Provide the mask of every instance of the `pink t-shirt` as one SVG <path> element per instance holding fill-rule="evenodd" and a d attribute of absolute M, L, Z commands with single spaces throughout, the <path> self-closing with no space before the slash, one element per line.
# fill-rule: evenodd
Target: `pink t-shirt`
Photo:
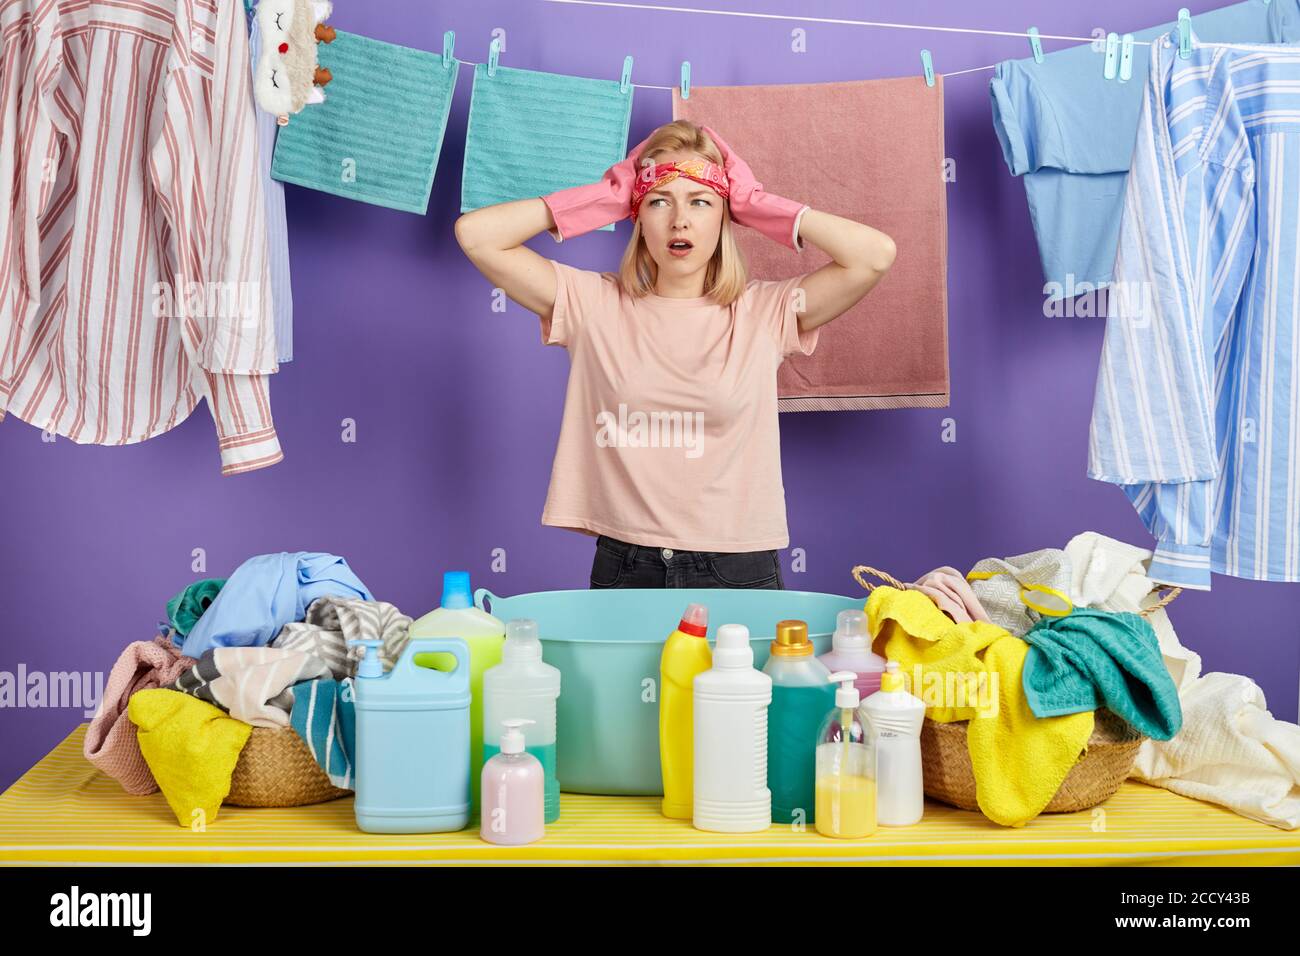
<path fill-rule="evenodd" d="M 719 306 L 707 298 L 628 297 L 613 274 L 578 269 L 552 260 L 557 280 L 556 304 L 550 321 L 542 319 L 543 343 L 566 346 L 571 360 L 564 412 L 542 523 L 639 544 L 688 550 L 732 552 L 785 548 L 789 543 L 780 458 L 776 370 L 788 354 L 812 354 L 819 334 L 800 332 L 792 294 L 802 277 L 776 281 L 751 280 L 733 306 Z"/>

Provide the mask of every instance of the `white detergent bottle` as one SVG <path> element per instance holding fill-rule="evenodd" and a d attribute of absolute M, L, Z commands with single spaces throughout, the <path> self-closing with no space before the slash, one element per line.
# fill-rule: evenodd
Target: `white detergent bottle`
<path fill-rule="evenodd" d="M 541 763 L 545 772 L 545 806 L 547 823 L 555 822 L 560 816 L 560 793 L 556 770 L 556 707 L 561 688 L 560 670 L 543 662 L 543 650 L 536 621 L 526 619 L 508 621 L 501 663 L 487 670 L 483 676 L 483 758 L 488 761 L 500 751 L 505 719 L 513 717 L 527 718 L 536 725 L 528 734 L 527 751 Z"/>
<path fill-rule="evenodd" d="M 876 744 L 877 776 L 877 823 L 883 826 L 909 826 L 921 821 L 924 805 L 923 776 L 919 736 L 925 715 L 924 702 L 904 689 L 904 678 L 896 661 L 889 661 L 881 679 L 881 689 L 861 703 L 859 711 L 871 728 Z"/>
<path fill-rule="evenodd" d="M 772 678 L 754 668 L 748 627 L 729 623 L 718 629 L 711 668 L 696 675 L 693 684 L 694 726 L 693 825 L 704 831 L 736 833 L 768 830 L 771 822 L 771 794 L 767 786 L 767 715 L 772 696 Z"/>

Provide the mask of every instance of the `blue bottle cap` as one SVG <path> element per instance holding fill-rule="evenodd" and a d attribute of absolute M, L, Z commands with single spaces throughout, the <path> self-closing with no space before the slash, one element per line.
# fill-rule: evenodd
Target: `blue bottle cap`
<path fill-rule="evenodd" d="M 354 639 L 348 641 L 348 646 L 361 646 L 365 648 L 364 656 L 358 665 L 356 673 L 357 678 L 378 678 L 384 676 L 384 671 L 378 651 L 383 645 L 383 640 L 367 639 Z"/>
<path fill-rule="evenodd" d="M 473 606 L 469 571 L 449 571 L 444 573 L 444 588 L 441 600 L 441 607 L 449 609 L 463 609 Z"/>

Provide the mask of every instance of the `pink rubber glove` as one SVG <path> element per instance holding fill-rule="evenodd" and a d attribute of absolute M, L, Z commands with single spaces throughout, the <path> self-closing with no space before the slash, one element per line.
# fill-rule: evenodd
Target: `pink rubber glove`
<path fill-rule="evenodd" d="M 715 130 L 708 126 L 701 126 L 721 151 L 724 162 L 724 168 L 730 184 L 729 200 L 731 216 L 736 223 L 752 228 L 771 239 L 799 252 L 804 250 L 798 235 L 799 219 L 808 206 L 764 191 L 749 165 L 731 149 Z"/>
<path fill-rule="evenodd" d="M 634 182 L 638 172 L 636 159 L 650 138 L 646 137 L 632 149 L 624 160 L 610 167 L 599 181 L 554 192 L 542 197 L 553 217 L 557 227 L 547 230 L 557 242 L 584 234 L 629 217 Z"/>

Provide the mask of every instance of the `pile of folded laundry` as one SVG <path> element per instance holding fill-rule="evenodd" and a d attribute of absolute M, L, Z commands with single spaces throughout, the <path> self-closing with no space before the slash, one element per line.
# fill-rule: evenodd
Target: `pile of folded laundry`
<path fill-rule="evenodd" d="M 181 826 L 191 826 L 199 816 L 210 823 L 230 791 L 232 774 L 255 727 L 296 732 L 338 794 L 353 789 L 354 713 L 352 682 L 362 652 L 349 642 L 370 639 L 383 641 L 380 657 L 389 669 L 405 644 L 411 620 L 392 605 L 376 600 L 341 557 L 323 553 L 302 552 L 260 555 L 247 560 L 228 577 L 192 582 L 166 604 L 167 619 L 152 640 L 132 642 L 122 651 L 110 673 L 101 705 L 85 736 L 85 755 L 98 769 L 118 780 L 128 793 L 144 795 L 161 789 Z"/>
<path fill-rule="evenodd" d="M 1129 776 L 1180 794 L 1225 806 L 1244 816 L 1285 829 L 1300 828 L 1300 726 L 1272 717 L 1260 687 L 1247 677 L 1225 673 L 1201 674 L 1201 657 L 1181 644 L 1148 571 L 1153 553 L 1094 532 L 1084 532 L 1063 547 L 979 561 L 965 574 L 951 567 L 940 567 L 907 584 L 863 566 L 854 573 L 872 592 L 866 606 L 875 651 L 903 664 L 924 701 L 927 683 L 956 675 L 998 673 L 998 694 L 989 707 L 957 706 L 943 699 L 927 700 L 927 725 L 969 720 L 968 743 L 981 811 L 995 822 L 1017 827 L 1042 812 L 1091 740 L 1094 713 L 1103 707 L 1123 719 L 1141 738 Z M 869 585 L 858 572 L 871 572 L 894 586 Z"/>

